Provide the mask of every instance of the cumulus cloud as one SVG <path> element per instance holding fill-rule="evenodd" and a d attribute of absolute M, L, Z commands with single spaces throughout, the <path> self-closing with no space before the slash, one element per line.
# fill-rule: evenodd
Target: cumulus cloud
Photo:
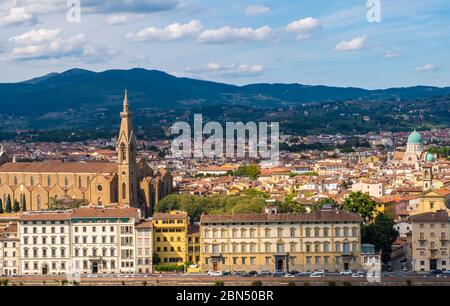
<path fill-rule="evenodd" d="M 436 65 L 432 64 L 424 64 L 426 65 L 416 67 L 415 70 L 417 72 L 429 72 L 437 70 L 439 68 Z"/>
<path fill-rule="evenodd" d="M 113 55 L 113 52 L 106 48 L 95 46 L 89 43 L 83 33 L 70 37 L 65 38 L 61 34 L 63 29 L 47 29 L 35 29 L 17 36 L 12 37 L 8 40 L 12 45 L 8 53 L 12 60 L 34 60 L 47 59 L 70 58 L 76 58 L 83 59 L 87 61 L 99 61 Z"/>
<path fill-rule="evenodd" d="M 0 26 L 11 26 L 29 23 L 35 23 L 36 21 L 35 17 L 30 13 L 29 13 L 25 7 L 13 7 L 8 10 L 6 10 L 3 12 L 0 11 Z"/>
<path fill-rule="evenodd" d="M 251 4 L 253 5 L 248 5 L 245 9 L 245 14 L 248 15 L 257 15 L 266 13 L 270 11 L 270 8 L 260 4 Z"/>
<path fill-rule="evenodd" d="M 400 56 L 400 53 L 395 51 L 389 51 L 385 52 L 385 57 L 388 58 L 394 58 Z"/>
<path fill-rule="evenodd" d="M 265 72 L 266 68 L 262 65 L 239 64 L 235 63 L 227 64 L 223 64 L 212 62 L 200 67 L 194 68 L 190 67 L 186 68 L 184 75 L 202 75 L 216 77 L 249 77 L 259 75 Z"/>
<path fill-rule="evenodd" d="M 356 37 L 349 41 L 342 41 L 336 45 L 335 49 L 339 51 L 352 51 L 362 49 L 367 39 L 367 35 L 361 35 L 363 36 Z"/>
<path fill-rule="evenodd" d="M 222 44 L 238 42 L 251 42 L 262 41 L 266 40 L 270 38 L 272 33 L 272 29 L 268 26 L 264 26 L 256 29 L 250 28 L 233 28 L 229 26 L 225 26 L 218 29 L 208 29 L 202 32 L 198 37 L 197 42 L 203 44 Z"/>
<path fill-rule="evenodd" d="M 174 23 L 169 25 L 164 28 L 150 27 L 144 29 L 138 32 L 134 33 L 133 32 L 126 35 L 127 39 L 134 42 L 151 41 L 172 41 L 194 36 L 200 32 L 203 28 L 202 23 L 198 20 L 193 20 L 186 24 Z"/>
<path fill-rule="evenodd" d="M 316 19 L 311 17 L 305 17 L 307 18 L 300 19 L 292 22 L 286 26 L 286 30 L 289 32 L 293 32 L 298 34 L 297 39 L 302 40 L 310 38 L 312 34 L 321 28 L 320 22 Z"/>

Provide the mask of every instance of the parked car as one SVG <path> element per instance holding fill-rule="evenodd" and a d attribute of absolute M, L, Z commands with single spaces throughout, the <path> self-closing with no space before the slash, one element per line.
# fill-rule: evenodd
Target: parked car
<path fill-rule="evenodd" d="M 259 274 L 259 276 L 265 277 L 270 276 L 273 274 L 269 271 L 261 271 Z"/>
<path fill-rule="evenodd" d="M 277 271 L 273 272 L 273 277 L 284 277 L 285 273 L 284 275 L 284 272 L 280 271 Z"/>
<path fill-rule="evenodd" d="M 312 273 L 311 273 L 309 277 L 314 278 L 320 278 L 325 276 L 325 274 L 314 272 Z"/>
<path fill-rule="evenodd" d="M 258 275 L 257 271 L 251 271 L 248 273 L 252 276 L 256 277 Z"/>
<path fill-rule="evenodd" d="M 430 271 L 424 276 L 429 277 L 440 277 L 443 272 L 442 270 L 432 270 Z"/>
<path fill-rule="evenodd" d="M 350 270 L 342 270 L 339 274 L 342 276 L 349 276 L 353 275 L 353 272 Z"/>
<path fill-rule="evenodd" d="M 223 273 L 220 271 L 209 271 L 208 274 L 210 276 L 223 276 Z"/>
<path fill-rule="evenodd" d="M 309 277 L 311 274 L 311 272 L 300 272 L 295 275 L 298 277 Z"/>
<path fill-rule="evenodd" d="M 350 276 L 353 278 L 363 278 L 364 276 L 364 274 L 354 273 Z"/>
<path fill-rule="evenodd" d="M 230 276 L 231 274 L 231 272 L 229 271 L 225 271 L 221 274 L 224 276 Z"/>
<path fill-rule="evenodd" d="M 295 277 L 295 275 L 290 273 L 288 273 L 283 276 L 287 278 L 291 278 Z"/>

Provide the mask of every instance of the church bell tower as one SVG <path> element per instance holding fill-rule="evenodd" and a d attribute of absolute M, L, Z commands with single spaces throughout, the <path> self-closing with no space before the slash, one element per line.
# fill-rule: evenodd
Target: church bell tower
<path fill-rule="evenodd" d="M 138 207 L 137 198 L 137 185 L 136 160 L 137 156 L 136 149 L 136 139 L 132 125 L 132 114 L 130 111 L 127 91 L 125 91 L 125 95 L 123 103 L 123 110 L 120 115 L 121 117 L 121 125 L 117 145 L 118 159 L 117 164 L 118 162 L 118 201 L 119 205 L 134 207 Z"/>

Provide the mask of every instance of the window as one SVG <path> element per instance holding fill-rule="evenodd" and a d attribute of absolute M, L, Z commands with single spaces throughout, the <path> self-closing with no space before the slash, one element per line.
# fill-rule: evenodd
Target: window
<path fill-rule="evenodd" d="M 126 199 L 126 183 L 124 183 L 126 182 L 122 183 L 122 199 Z"/>
<path fill-rule="evenodd" d="M 51 183 L 51 178 L 49 175 L 47 178 L 47 185 L 50 186 L 51 186 L 51 185 L 52 181 Z"/>
<path fill-rule="evenodd" d="M 68 187 L 69 183 L 67 175 L 64 180 L 64 183 L 65 187 Z"/>

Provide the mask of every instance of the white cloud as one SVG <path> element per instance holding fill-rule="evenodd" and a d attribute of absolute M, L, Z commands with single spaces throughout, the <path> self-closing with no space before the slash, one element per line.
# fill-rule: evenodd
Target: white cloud
<path fill-rule="evenodd" d="M 424 64 L 426 65 L 416 67 L 415 70 L 417 72 L 429 72 L 437 70 L 438 67 L 433 64 Z"/>
<path fill-rule="evenodd" d="M 270 11 L 270 8 L 260 4 L 251 4 L 253 5 L 248 5 L 245 10 L 245 14 L 248 15 L 257 15 L 266 13 Z"/>
<path fill-rule="evenodd" d="M 29 13 L 25 7 L 14 7 L 1 13 L 0 11 L 0 26 L 10 26 L 22 24 L 27 23 L 34 23 L 35 19 L 31 13 Z"/>
<path fill-rule="evenodd" d="M 201 67 L 195 68 L 189 67 L 185 69 L 185 73 L 183 75 L 187 76 L 198 75 L 203 75 L 215 77 L 249 77 L 259 75 L 265 72 L 266 68 L 262 65 L 239 64 L 235 63 L 229 64 L 221 64 L 212 62 Z"/>
<path fill-rule="evenodd" d="M 400 56 L 400 53 L 395 51 L 389 51 L 385 52 L 385 57 L 388 58 L 394 58 Z"/>
<path fill-rule="evenodd" d="M 66 38 L 61 35 L 63 29 L 33 29 L 33 30 L 8 39 L 12 46 L 8 52 L 10 59 L 15 60 L 37 60 L 44 59 L 75 58 L 87 61 L 101 61 L 115 55 L 110 49 L 97 46 L 90 44 L 83 33 L 70 37 Z"/>
<path fill-rule="evenodd" d="M 356 37 L 349 41 L 342 41 L 338 44 L 336 45 L 335 49 L 339 51 L 352 51 L 361 49 L 364 47 L 364 43 L 365 43 L 367 39 L 367 35 L 361 35 L 363 36 Z"/>
<path fill-rule="evenodd" d="M 172 41 L 182 39 L 188 37 L 192 37 L 199 33 L 203 28 L 202 23 L 198 20 L 193 20 L 186 24 L 174 23 L 169 25 L 164 28 L 149 27 L 140 31 L 135 33 L 131 33 L 127 34 L 126 38 L 133 42 L 152 41 Z"/>
<path fill-rule="evenodd" d="M 137 18 L 137 15 L 127 14 L 115 14 L 107 16 L 106 21 L 107 24 L 112 25 L 122 25 L 127 23 Z"/>
<path fill-rule="evenodd" d="M 198 37 L 197 42 L 203 44 L 221 44 L 238 42 L 242 42 L 244 41 L 249 42 L 262 41 L 266 40 L 270 38 L 272 33 L 272 29 L 268 26 L 264 26 L 256 29 L 250 28 L 233 28 L 229 26 L 225 26 L 218 29 L 209 29 L 202 32 Z"/>
<path fill-rule="evenodd" d="M 307 18 L 300 19 L 292 22 L 286 26 L 286 30 L 289 32 L 293 32 L 298 34 L 297 39 L 301 40 L 310 38 L 312 34 L 321 28 L 320 22 L 316 19 L 311 17 L 305 17 Z"/>

